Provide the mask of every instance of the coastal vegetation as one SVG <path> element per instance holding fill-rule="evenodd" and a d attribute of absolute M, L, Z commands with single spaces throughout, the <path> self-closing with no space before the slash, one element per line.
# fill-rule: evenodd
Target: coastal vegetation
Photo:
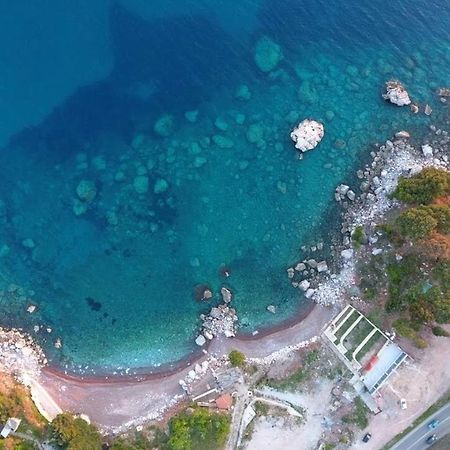
<path fill-rule="evenodd" d="M 0 441 L 0 449 L 11 450 L 25 450 L 35 448 L 33 440 L 43 440 L 48 435 L 47 424 L 46 420 L 41 416 L 31 399 L 28 390 L 23 386 L 17 383 L 5 374 L 0 373 L 0 426 L 5 423 L 8 418 L 13 417 L 18 417 L 21 421 L 18 431 L 29 436 L 29 441 L 16 436 L 8 438 L 8 441 Z"/>
<path fill-rule="evenodd" d="M 231 350 L 228 356 L 230 362 L 233 367 L 243 367 L 245 363 L 246 358 L 244 354 L 241 352 L 237 350 Z"/>
<path fill-rule="evenodd" d="M 391 324 L 398 334 L 410 340 L 419 348 L 424 348 L 428 345 L 423 334 L 424 324 L 435 336 L 448 336 L 447 331 L 438 324 L 450 323 L 450 176 L 447 171 L 435 168 L 426 168 L 410 178 L 400 178 L 393 196 L 404 204 L 377 230 L 385 251 L 360 262 L 360 287 L 366 300 L 374 305 L 383 305 L 387 315 L 383 318 Z"/>
<path fill-rule="evenodd" d="M 224 445 L 230 429 L 230 420 L 228 415 L 215 412 L 211 412 L 203 408 L 190 408 L 171 418 L 169 425 L 169 431 L 167 445 L 167 450 L 193 450 L 197 449 L 210 450 L 220 450 Z"/>
<path fill-rule="evenodd" d="M 52 434 L 54 439 L 63 449 L 72 450 L 100 450 L 102 447 L 101 437 L 96 427 L 90 424 L 83 419 L 72 415 L 68 413 L 61 413 L 51 423 Z"/>

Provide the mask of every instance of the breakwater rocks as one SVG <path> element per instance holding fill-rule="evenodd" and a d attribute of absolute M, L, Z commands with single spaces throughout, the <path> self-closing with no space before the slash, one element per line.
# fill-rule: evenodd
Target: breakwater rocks
<path fill-rule="evenodd" d="M 231 290 L 225 287 L 222 287 L 220 292 L 222 297 L 223 303 L 216 307 L 212 307 L 209 313 L 200 315 L 200 319 L 202 320 L 202 329 L 201 334 L 198 335 L 195 341 L 197 345 L 201 346 L 205 345 L 208 340 L 212 340 L 215 336 L 223 335 L 228 338 L 236 336 L 238 318 L 235 309 L 228 306 L 232 299 L 232 294 Z"/>
<path fill-rule="evenodd" d="M 33 339 L 20 331 L 15 329 L 7 330 L 0 327 L 0 371 L 14 375 L 18 381 L 28 386 L 31 380 L 36 378 L 39 375 L 41 368 L 47 364 L 47 360 L 42 350 L 33 340 Z"/>

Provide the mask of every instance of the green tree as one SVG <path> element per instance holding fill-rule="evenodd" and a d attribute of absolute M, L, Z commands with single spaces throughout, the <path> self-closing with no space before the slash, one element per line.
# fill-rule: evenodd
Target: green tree
<path fill-rule="evenodd" d="M 417 204 L 429 204 L 438 197 L 450 193 L 450 173 L 445 170 L 431 167 L 423 169 L 420 173 L 409 178 L 400 177 L 397 187 L 393 194 L 393 197 L 406 203 Z"/>
<path fill-rule="evenodd" d="M 396 225 L 401 235 L 407 236 L 416 241 L 422 239 L 429 237 L 436 228 L 439 222 L 424 208 L 410 208 L 400 214 L 396 221 Z"/>
<path fill-rule="evenodd" d="M 228 416 L 220 413 L 210 412 L 206 409 L 198 408 L 191 411 L 185 411 L 172 418 L 169 423 L 169 433 L 168 448 L 171 450 L 195 450 L 199 449 L 206 450 L 220 450 L 224 445 L 230 429 L 230 421 Z"/>
<path fill-rule="evenodd" d="M 58 414 L 51 424 L 51 428 L 55 439 L 59 445 L 68 450 L 101 450 L 102 446 L 101 441 L 101 437 L 96 427 L 88 423 L 84 420 L 68 413 Z"/>
<path fill-rule="evenodd" d="M 230 362 L 233 367 L 242 367 L 245 363 L 246 358 L 244 354 L 241 352 L 237 350 L 233 350 L 229 353 L 228 357 Z"/>

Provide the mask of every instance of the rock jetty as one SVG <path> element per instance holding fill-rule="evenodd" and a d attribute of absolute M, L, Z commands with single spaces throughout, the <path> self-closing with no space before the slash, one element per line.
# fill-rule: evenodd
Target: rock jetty
<path fill-rule="evenodd" d="M 324 135 L 324 128 L 323 124 L 314 120 L 309 119 L 305 119 L 291 132 L 290 136 L 295 144 L 295 148 L 303 152 L 314 149 L 319 143 L 322 139 Z"/>
<path fill-rule="evenodd" d="M 410 105 L 411 101 L 407 91 L 403 85 L 399 81 L 395 80 L 391 80 L 386 83 L 386 93 L 382 94 L 383 98 L 398 106 L 403 106 Z"/>

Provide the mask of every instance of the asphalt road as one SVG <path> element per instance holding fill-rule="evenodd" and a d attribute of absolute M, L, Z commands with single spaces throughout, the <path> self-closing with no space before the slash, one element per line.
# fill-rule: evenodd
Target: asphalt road
<path fill-rule="evenodd" d="M 430 448 L 431 446 L 426 443 L 426 439 L 433 434 L 436 434 L 438 439 L 450 433 L 450 402 L 428 418 L 414 429 L 389 450 L 421 450 Z M 434 419 L 438 419 L 440 422 L 439 426 L 434 430 L 429 430 L 427 425 Z"/>

